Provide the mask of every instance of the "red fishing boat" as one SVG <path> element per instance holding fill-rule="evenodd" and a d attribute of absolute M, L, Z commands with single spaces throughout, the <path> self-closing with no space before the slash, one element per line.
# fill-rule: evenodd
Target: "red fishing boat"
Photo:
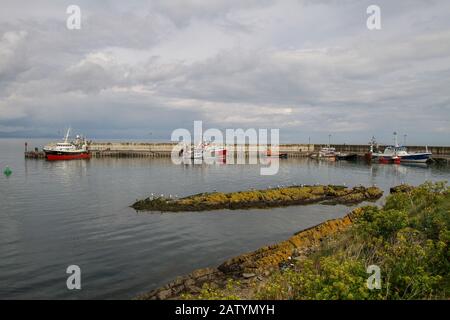
<path fill-rule="evenodd" d="M 45 146 L 43 149 L 47 160 L 51 161 L 60 160 L 88 159 L 91 157 L 87 144 L 86 139 L 77 135 L 75 140 L 69 142 L 69 138 L 70 128 L 66 134 L 63 142 L 58 143 Z"/>

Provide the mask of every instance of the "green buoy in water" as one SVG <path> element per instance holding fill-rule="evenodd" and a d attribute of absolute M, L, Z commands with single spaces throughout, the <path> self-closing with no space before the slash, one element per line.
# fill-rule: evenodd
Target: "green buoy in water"
<path fill-rule="evenodd" d="M 7 166 L 4 170 L 3 172 L 5 176 L 9 177 L 12 173 L 12 170 Z"/>

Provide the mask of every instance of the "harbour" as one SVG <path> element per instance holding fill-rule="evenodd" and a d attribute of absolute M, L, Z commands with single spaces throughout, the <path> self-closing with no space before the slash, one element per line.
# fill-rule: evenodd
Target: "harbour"
<path fill-rule="evenodd" d="M 116 158 L 159 158 L 170 157 L 173 149 L 176 143 L 166 142 L 159 142 L 155 143 L 149 142 L 95 142 L 90 142 L 89 147 L 92 157 L 97 158 L 111 157 Z M 301 158 L 308 157 L 319 152 L 323 148 L 329 146 L 325 144 L 279 144 L 279 152 L 287 154 L 288 157 L 295 158 Z M 438 163 L 448 164 L 450 160 L 450 147 L 446 146 L 413 146 L 407 145 L 409 152 L 420 152 L 426 149 L 433 153 L 432 160 Z M 335 148 L 336 152 L 348 154 L 356 154 L 358 159 L 362 160 L 369 150 L 369 145 L 351 144 L 331 144 L 330 147 Z M 45 154 L 40 147 L 35 147 L 32 151 L 25 147 L 24 157 L 31 159 L 45 159 Z M 231 151 L 239 148 L 235 145 L 226 145 L 226 148 Z M 247 151 L 251 148 L 246 144 L 244 147 L 238 147 Z M 384 149 L 388 145 L 380 145 L 379 148 Z M 254 150 L 258 150 L 258 146 L 252 146 Z"/>
<path fill-rule="evenodd" d="M 450 1 L 297 1 L 151 0 L 63 3 L 45 0 L 34 3 L 18 0 L 3 2 L 0 29 L 0 300 L 144 300 L 160 318 L 220 318 L 224 315 L 281 319 L 304 309 L 305 301 L 384 300 L 450 300 L 450 71 Z M 315 315 L 340 307 L 323 308 L 311 305 Z M 404 311 L 416 312 L 407 305 Z"/>
<path fill-rule="evenodd" d="M 0 240 L 0 296 L 21 299 L 30 298 L 81 299 L 132 298 L 147 293 L 197 269 L 215 267 L 228 259 L 289 238 L 295 233 L 315 226 L 325 221 L 344 217 L 354 207 L 340 204 L 329 206 L 314 204 L 264 209 L 247 209 L 155 214 L 135 211 L 131 206 L 136 200 L 146 198 L 152 193 L 160 195 L 184 197 L 203 192 L 237 192 L 245 190 L 275 188 L 282 185 L 316 185 L 377 186 L 387 193 L 391 187 L 403 183 L 417 185 L 427 181 L 450 180 L 449 166 L 404 164 L 398 165 L 369 164 L 363 161 L 318 161 L 308 157 L 309 151 L 321 149 L 320 144 L 300 152 L 305 144 L 280 146 L 280 150 L 291 152 L 289 158 L 280 160 L 279 174 L 272 176 L 260 176 L 259 165 L 207 165 L 177 166 L 172 163 L 168 152 L 173 145 L 168 143 L 147 143 L 140 141 L 99 143 L 97 152 L 106 156 L 93 156 L 88 160 L 56 161 L 38 161 L 24 157 L 24 139 L 0 139 L 0 165 L 11 167 L 12 175 L 0 178 L 1 233 Z M 76 263 L 83 271 L 83 290 L 69 292 L 64 286 L 66 279 L 65 268 Z M 45 145 L 49 139 L 28 139 L 29 150 Z M 437 154 L 446 150 L 428 148 Z M 367 151 L 368 145 L 362 145 L 361 152 Z M 348 152 L 349 145 L 340 150 Z M 383 196 L 376 204 L 384 202 Z M 133 157 L 129 154 L 142 155 Z"/>

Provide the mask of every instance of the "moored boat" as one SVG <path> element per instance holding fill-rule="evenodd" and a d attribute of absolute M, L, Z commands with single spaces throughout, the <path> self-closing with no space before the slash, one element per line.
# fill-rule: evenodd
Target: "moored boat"
<path fill-rule="evenodd" d="M 391 146 L 386 146 L 383 152 L 374 152 L 374 146 L 378 147 L 373 137 L 370 146 L 370 152 L 366 156 L 369 160 L 376 159 L 383 163 L 400 163 L 405 162 L 422 163 L 426 163 L 431 159 L 432 153 L 427 150 L 423 152 L 416 152 L 410 153 L 405 146 L 399 146 L 397 142 L 397 136 L 394 131 L 394 137 L 395 145 Z"/>
<path fill-rule="evenodd" d="M 337 154 L 336 156 L 336 160 L 341 160 L 352 161 L 356 161 L 357 159 L 357 155 L 356 153 L 353 153 L 349 154 Z"/>
<path fill-rule="evenodd" d="M 288 158 L 288 154 L 286 153 L 275 152 L 275 153 L 269 148 L 266 153 L 267 158 L 268 157 L 272 157 L 285 159 Z"/>
<path fill-rule="evenodd" d="M 324 147 L 319 151 L 318 156 L 319 159 L 324 159 L 333 161 L 337 159 L 335 158 L 341 153 L 336 152 L 336 150 L 334 147 L 326 146 L 328 147 Z"/>
<path fill-rule="evenodd" d="M 227 151 L 225 147 L 219 146 L 214 145 L 209 142 L 202 142 L 193 148 L 186 146 L 180 150 L 179 155 L 184 158 L 191 159 L 200 159 L 216 157 L 226 157 Z"/>
<path fill-rule="evenodd" d="M 401 162 L 403 162 L 426 163 L 431 159 L 432 153 L 427 150 L 423 152 L 416 152 L 412 153 L 408 152 L 406 147 L 402 147 L 400 146 L 396 148 L 396 153 L 400 159 Z"/>
<path fill-rule="evenodd" d="M 68 129 L 63 142 L 48 145 L 43 148 L 44 153 L 47 160 L 52 161 L 63 160 L 86 159 L 90 159 L 91 155 L 88 149 L 86 139 L 77 135 L 75 141 L 69 141 L 70 128 Z"/>

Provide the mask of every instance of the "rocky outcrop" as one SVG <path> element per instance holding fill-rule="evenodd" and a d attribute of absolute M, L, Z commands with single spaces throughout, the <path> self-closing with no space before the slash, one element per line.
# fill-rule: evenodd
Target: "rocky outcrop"
<path fill-rule="evenodd" d="M 135 202 L 131 207 L 139 211 L 170 212 L 193 211 L 207 211 L 221 209 L 239 209 L 266 208 L 315 203 L 334 204 L 355 204 L 364 201 L 373 201 L 379 199 L 383 193 L 378 187 L 367 187 L 360 186 L 352 188 L 348 188 L 344 186 L 332 186 L 334 185 L 322 186 L 318 186 L 294 186 L 290 187 L 274 188 L 263 190 L 255 190 L 226 193 L 219 192 L 198 194 L 179 199 L 167 198 L 163 197 L 149 198 Z"/>
<path fill-rule="evenodd" d="M 394 194 L 395 193 L 408 193 L 414 190 L 416 188 L 413 186 L 405 184 L 402 184 L 394 187 L 392 187 L 390 189 L 390 193 Z"/>
<path fill-rule="evenodd" d="M 244 273 L 251 273 L 260 274 L 268 270 L 271 271 L 278 268 L 280 264 L 286 261 L 290 258 L 300 256 L 309 253 L 319 246 L 324 239 L 332 235 L 345 229 L 350 226 L 352 221 L 352 213 L 340 219 L 330 220 L 319 225 L 302 231 L 296 234 L 287 240 L 274 245 L 263 247 L 253 252 L 241 255 L 226 261 L 217 268 L 226 274 L 241 275 Z"/>
<path fill-rule="evenodd" d="M 187 293 L 195 295 L 199 293 L 204 283 L 221 283 L 226 280 L 224 274 L 216 268 L 204 268 L 202 269 L 198 269 L 187 275 L 179 277 L 173 281 L 164 286 L 142 295 L 138 296 L 137 299 L 142 300 L 162 300 L 179 298 L 183 293 Z"/>
<path fill-rule="evenodd" d="M 208 283 L 210 287 L 224 287 L 228 279 L 238 279 L 244 282 L 256 281 L 268 276 L 274 271 L 283 267 L 283 265 L 291 260 L 300 260 L 306 257 L 317 249 L 322 241 L 331 236 L 346 229 L 351 225 L 354 218 L 360 213 L 362 209 L 357 208 L 343 218 L 331 220 L 297 233 L 287 240 L 274 245 L 263 247 L 253 252 L 244 254 L 230 259 L 226 261 L 216 268 L 211 268 L 199 269 L 185 276 L 179 278 L 160 288 L 154 290 L 146 294 L 140 295 L 137 299 L 175 299 L 180 298 L 182 294 L 189 294 L 194 295 L 198 294 L 205 283 Z"/>

